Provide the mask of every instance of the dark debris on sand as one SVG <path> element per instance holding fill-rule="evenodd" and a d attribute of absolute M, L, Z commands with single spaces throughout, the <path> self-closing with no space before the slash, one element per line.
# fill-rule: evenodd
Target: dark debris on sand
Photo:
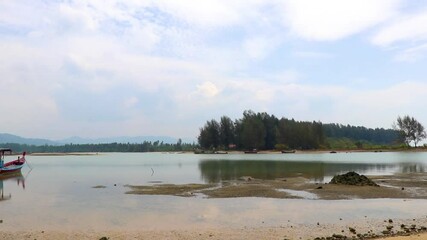
<path fill-rule="evenodd" d="M 352 171 L 345 174 L 339 175 L 334 176 L 330 182 L 332 184 L 352 185 L 359 186 L 380 186 L 365 176 Z"/>

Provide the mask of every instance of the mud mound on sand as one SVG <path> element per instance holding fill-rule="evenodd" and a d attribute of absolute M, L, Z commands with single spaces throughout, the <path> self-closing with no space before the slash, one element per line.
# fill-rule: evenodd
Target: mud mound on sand
<path fill-rule="evenodd" d="M 359 175 L 358 173 L 354 172 L 347 172 L 349 173 L 334 176 L 330 182 L 330 184 L 338 184 L 347 185 L 366 186 L 380 186 L 365 176 L 363 175 Z"/>

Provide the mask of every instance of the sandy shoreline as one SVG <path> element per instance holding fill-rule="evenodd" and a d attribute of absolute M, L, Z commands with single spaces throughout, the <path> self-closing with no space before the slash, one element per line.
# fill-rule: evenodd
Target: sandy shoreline
<path fill-rule="evenodd" d="M 258 154 L 309 154 L 314 153 L 312 154 L 320 153 L 322 153 L 321 154 L 334 152 L 339 154 L 340 153 L 367 153 L 394 152 L 427 152 L 427 148 L 421 147 L 417 148 L 405 149 L 326 149 L 304 150 L 295 150 L 295 153 L 282 153 L 281 151 L 275 150 L 262 150 L 258 151 Z M 244 154 L 244 151 L 228 151 L 229 154 Z"/>
<path fill-rule="evenodd" d="M 414 240 L 427 239 L 427 232 L 414 232 L 407 236 L 395 236 L 385 235 L 380 232 L 386 228 L 383 226 L 391 226 L 387 223 L 382 224 L 380 220 L 375 222 L 360 222 L 352 224 L 318 225 L 290 225 L 276 227 L 234 228 L 191 229 L 185 230 L 175 229 L 177 230 L 113 230 L 105 229 L 104 231 L 94 230 L 82 230 L 76 231 L 35 229 L 27 231 L 12 231 L 8 230 L 0 232 L 0 240 L 17 239 L 44 239 L 48 240 L 67 239 L 75 239 L 90 240 L 106 238 L 112 240 L 143 239 L 161 240 L 165 239 L 178 240 L 196 239 L 207 240 L 219 240 L 223 239 L 238 240 L 242 239 L 249 240 L 269 239 L 274 240 L 281 240 L 286 239 L 290 240 L 307 239 L 320 239 L 334 236 L 338 236 L 331 239 L 339 239 L 339 236 L 344 236 L 355 239 L 365 239 L 364 235 L 368 239 L 408 240 Z M 398 221 L 394 225 L 396 229 L 402 221 Z M 348 227 L 355 228 L 356 232 L 351 232 Z M 417 224 L 426 221 L 417 220 Z"/>
<path fill-rule="evenodd" d="M 97 152 L 79 152 L 65 153 L 61 153 L 57 152 L 55 153 L 31 153 L 28 155 L 35 156 L 95 156 L 100 154 Z"/>
<path fill-rule="evenodd" d="M 427 152 L 427 148 L 420 147 L 416 149 L 413 148 L 409 149 L 327 149 L 305 150 L 297 150 L 293 153 L 283 153 L 278 150 L 261 150 L 256 154 L 287 154 L 285 155 L 292 154 L 325 154 L 333 152 L 338 154 L 343 153 L 367 153 L 372 152 L 370 153 L 389 152 Z M 106 154 L 111 152 L 65 152 L 39 153 L 35 152 L 33 153 L 29 153 L 29 155 L 36 156 L 86 156 L 91 155 Z M 191 154 L 195 153 L 192 151 L 182 151 L 180 152 L 138 152 L 141 153 L 170 153 Z M 245 154 L 244 151 L 231 150 L 229 151 L 221 151 L 219 152 L 230 154 Z M 20 155 L 20 153 L 15 153 L 11 155 Z M 205 154 L 208 155 L 216 155 L 214 154 Z"/>
<path fill-rule="evenodd" d="M 399 236 L 393 237 L 383 238 L 381 239 L 396 240 L 423 240 L 427 239 L 427 234 L 425 233 L 421 234 L 419 234 L 408 236 Z"/>

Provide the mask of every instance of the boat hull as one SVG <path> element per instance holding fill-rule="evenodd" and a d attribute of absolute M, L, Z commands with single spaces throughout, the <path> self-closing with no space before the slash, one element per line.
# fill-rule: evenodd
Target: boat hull
<path fill-rule="evenodd" d="M 281 152 L 284 154 L 289 154 L 297 152 L 294 150 L 288 151 L 282 150 Z"/>
<path fill-rule="evenodd" d="M 256 154 L 259 152 L 257 151 L 244 151 L 245 154 Z"/>
<path fill-rule="evenodd" d="M 4 166 L 0 168 L 0 175 L 13 174 L 21 171 L 21 170 L 24 165 L 25 161 L 25 156 L 22 156 L 24 157 L 18 159 L 4 164 Z"/>
<path fill-rule="evenodd" d="M 5 167 L 0 169 L 0 174 L 10 174 L 20 172 L 23 166 L 23 165 L 19 166 Z"/>

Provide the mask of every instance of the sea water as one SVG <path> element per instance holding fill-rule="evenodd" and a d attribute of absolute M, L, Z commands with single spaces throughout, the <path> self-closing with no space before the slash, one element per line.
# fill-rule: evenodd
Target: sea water
<path fill-rule="evenodd" d="M 426 200 L 386 199 L 356 200 L 333 200 L 247 198 L 209 199 L 198 196 L 189 198 L 170 196 L 130 195 L 124 193 L 129 190 L 126 185 L 178 184 L 195 183 L 217 183 L 246 176 L 262 179 L 270 179 L 302 176 L 317 182 L 326 182 L 335 174 L 353 171 L 363 174 L 372 175 L 418 172 L 425 172 L 427 164 L 427 153 L 382 152 L 384 153 L 339 153 L 335 154 L 323 153 L 297 154 L 251 154 L 203 155 L 188 153 L 103 153 L 79 156 L 26 156 L 29 164 L 23 168 L 22 175 L 0 180 L 4 200 L 0 201 L 0 218 L 3 222 L 0 229 L 12 229 L 16 226 L 20 226 L 20 230 L 43 229 L 95 229 L 179 229 L 209 227 L 229 227 L 258 226 L 259 224 L 276 226 L 290 222 L 305 224 L 319 221 L 332 223 L 342 218 L 352 219 L 377 218 L 414 218 L 427 215 Z M 103 188 L 92 188 L 100 185 Z"/>

